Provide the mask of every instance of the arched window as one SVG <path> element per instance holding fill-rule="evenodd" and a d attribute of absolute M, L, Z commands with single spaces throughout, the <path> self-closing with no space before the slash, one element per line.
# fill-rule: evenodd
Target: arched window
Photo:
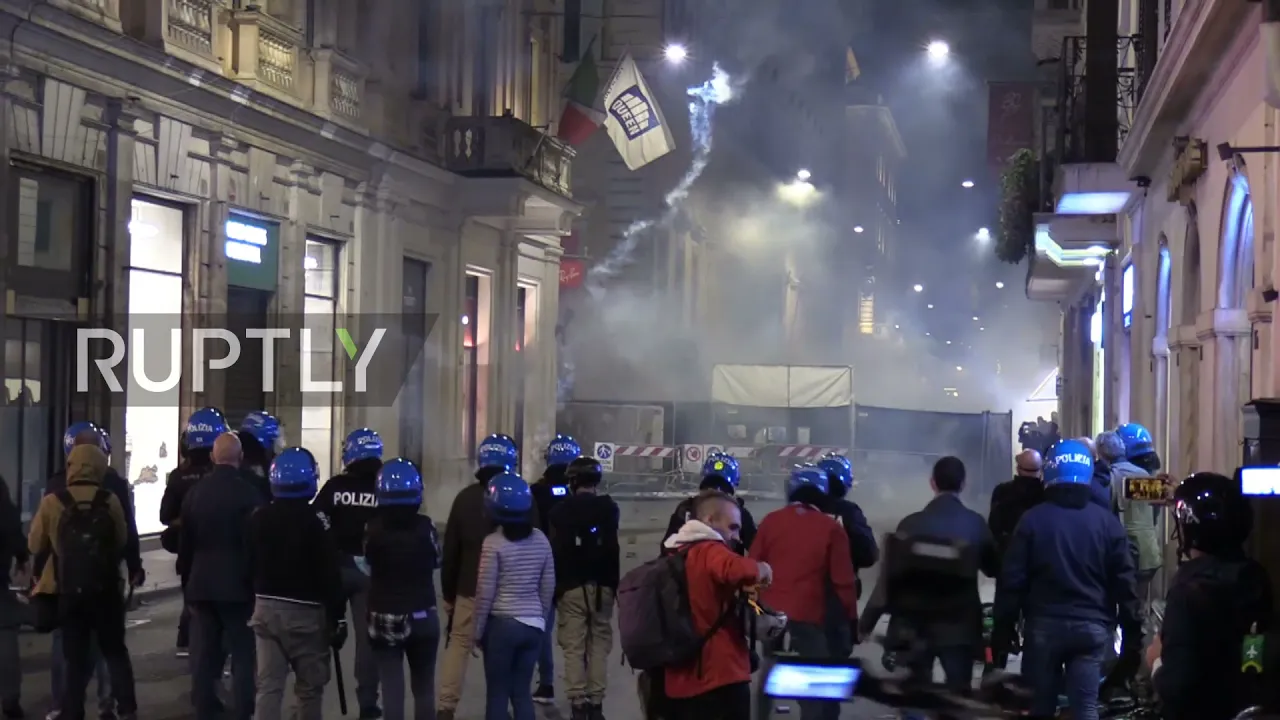
<path fill-rule="evenodd" d="M 1245 174 L 1242 159 L 1237 161 L 1227 185 L 1222 222 L 1221 262 L 1219 269 L 1218 308 L 1245 308 L 1248 292 L 1253 288 L 1253 238 L 1254 232 L 1253 209 L 1248 180 Z"/>
<path fill-rule="evenodd" d="M 1172 320 L 1171 293 L 1171 281 L 1172 263 L 1167 238 L 1161 233 L 1159 244 L 1160 249 L 1158 259 L 1157 276 L 1156 320 L 1155 331 L 1157 335 L 1167 335 Z"/>
<path fill-rule="evenodd" d="M 1181 304 L 1179 316 L 1180 325 L 1194 325 L 1200 312 L 1201 279 L 1200 275 L 1201 265 L 1198 226 L 1198 213 L 1196 207 L 1193 203 L 1187 206 L 1187 219 L 1180 273 L 1182 281 L 1180 290 Z"/>

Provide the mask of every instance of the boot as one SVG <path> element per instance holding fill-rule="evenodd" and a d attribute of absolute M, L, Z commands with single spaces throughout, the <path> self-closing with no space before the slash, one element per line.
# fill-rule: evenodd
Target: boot
<path fill-rule="evenodd" d="M 586 704 L 576 704 L 572 706 L 571 711 L 570 720 L 592 720 L 591 706 Z"/>
<path fill-rule="evenodd" d="M 597 703 L 589 705 L 589 720 L 605 720 L 602 704 Z"/>

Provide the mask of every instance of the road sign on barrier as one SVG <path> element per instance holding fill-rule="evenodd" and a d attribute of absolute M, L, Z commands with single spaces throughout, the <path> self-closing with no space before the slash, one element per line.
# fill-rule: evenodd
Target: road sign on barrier
<path fill-rule="evenodd" d="M 596 458 L 600 462 L 602 469 L 607 472 L 613 471 L 614 467 L 614 445 L 611 443 L 603 443 L 597 442 L 594 447 L 594 454 Z"/>
<path fill-rule="evenodd" d="M 704 445 L 685 445 L 682 449 L 682 466 L 685 471 L 690 472 L 700 469 L 705 457 Z"/>

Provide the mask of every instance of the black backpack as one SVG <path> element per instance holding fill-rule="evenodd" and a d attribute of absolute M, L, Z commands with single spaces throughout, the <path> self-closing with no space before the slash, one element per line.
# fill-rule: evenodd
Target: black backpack
<path fill-rule="evenodd" d="M 55 574 L 59 595 L 65 599 L 101 597 L 105 593 L 119 593 L 119 558 L 116 522 L 110 511 L 111 492 L 99 487 L 90 501 L 77 501 L 67 489 L 58 491 L 56 495 L 64 507 L 57 531 L 57 548 Z"/>
<path fill-rule="evenodd" d="M 558 512 L 559 525 L 556 535 L 562 535 L 557 543 L 561 548 L 568 566 L 590 574 L 606 571 L 617 564 L 620 551 L 618 536 L 619 522 L 617 505 L 606 496 L 595 496 L 588 512 Z M 600 582 L 606 578 L 597 577 L 591 579 Z"/>

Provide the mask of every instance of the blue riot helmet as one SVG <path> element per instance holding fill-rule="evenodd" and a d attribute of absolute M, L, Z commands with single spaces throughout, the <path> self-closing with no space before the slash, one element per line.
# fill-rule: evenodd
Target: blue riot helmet
<path fill-rule="evenodd" d="M 1149 431 L 1141 425 L 1136 423 L 1126 423 L 1119 426 L 1116 430 L 1124 444 L 1126 460 L 1130 461 L 1155 452 L 1153 439 Z"/>
<path fill-rule="evenodd" d="M 360 460 L 373 459 L 381 459 L 383 452 L 383 443 L 377 432 L 366 427 L 352 431 L 347 437 L 343 448 L 342 461 L 345 468 Z"/>
<path fill-rule="evenodd" d="M 69 455 L 76 443 L 76 438 L 87 432 L 92 432 L 97 438 L 97 444 L 104 454 L 109 456 L 111 452 L 110 437 L 106 430 L 94 423 L 87 421 L 81 421 L 71 424 L 64 433 L 63 440 L 64 455 Z"/>
<path fill-rule="evenodd" d="M 847 457 L 834 453 L 828 453 L 817 462 L 817 466 L 827 472 L 831 485 L 829 489 L 833 495 L 843 496 L 853 485 L 853 475 L 852 464 Z"/>
<path fill-rule="evenodd" d="M 284 449 L 284 439 L 282 435 L 279 421 L 276 417 L 265 411 L 257 411 L 247 414 L 239 429 L 252 435 L 267 452 L 274 456 Z"/>
<path fill-rule="evenodd" d="M 516 523 L 528 520 L 533 502 L 533 498 L 529 485 L 517 474 L 510 472 L 501 472 L 488 481 L 485 503 L 488 514 L 497 523 Z"/>
<path fill-rule="evenodd" d="M 187 450 L 204 449 L 212 449 L 215 441 L 220 435 L 227 433 L 229 429 L 223 413 L 218 409 L 211 407 L 205 407 L 194 412 L 187 421 L 185 432 Z"/>
<path fill-rule="evenodd" d="M 518 466 L 518 451 L 516 443 L 510 436 L 503 434 L 491 434 L 483 440 L 477 449 L 476 455 L 479 469 L 498 468 L 509 471 L 517 470 Z"/>
<path fill-rule="evenodd" d="M 1082 442 L 1075 440 L 1063 440 L 1052 446 L 1047 452 L 1043 468 L 1043 479 L 1046 486 L 1058 484 L 1088 484 L 1092 482 L 1094 461 L 1091 450 Z"/>
<path fill-rule="evenodd" d="M 379 506 L 406 506 L 416 508 L 422 504 L 423 481 L 421 473 L 413 462 L 402 457 L 398 457 L 385 462 L 377 475 L 377 502 Z"/>
<path fill-rule="evenodd" d="M 547 447 L 545 454 L 546 463 L 548 467 L 559 466 L 565 466 L 583 455 L 580 445 L 572 437 L 558 433 Z"/>
<path fill-rule="evenodd" d="M 807 487 L 812 487 L 823 495 L 827 495 L 829 488 L 829 480 L 827 471 L 815 464 L 805 464 L 797 466 L 792 470 L 787 482 L 787 496 L 789 500 L 798 492 Z"/>
<path fill-rule="evenodd" d="M 273 497 L 280 499 L 297 499 L 310 500 L 316 494 L 319 477 L 319 470 L 315 459 L 311 452 L 301 447 L 291 447 L 281 451 L 272 462 L 269 472 L 269 483 Z"/>
<path fill-rule="evenodd" d="M 708 455 L 702 467 L 702 479 L 715 478 L 723 479 L 731 488 L 736 489 L 740 481 L 740 470 L 738 461 L 732 456 L 722 452 L 716 452 Z"/>

